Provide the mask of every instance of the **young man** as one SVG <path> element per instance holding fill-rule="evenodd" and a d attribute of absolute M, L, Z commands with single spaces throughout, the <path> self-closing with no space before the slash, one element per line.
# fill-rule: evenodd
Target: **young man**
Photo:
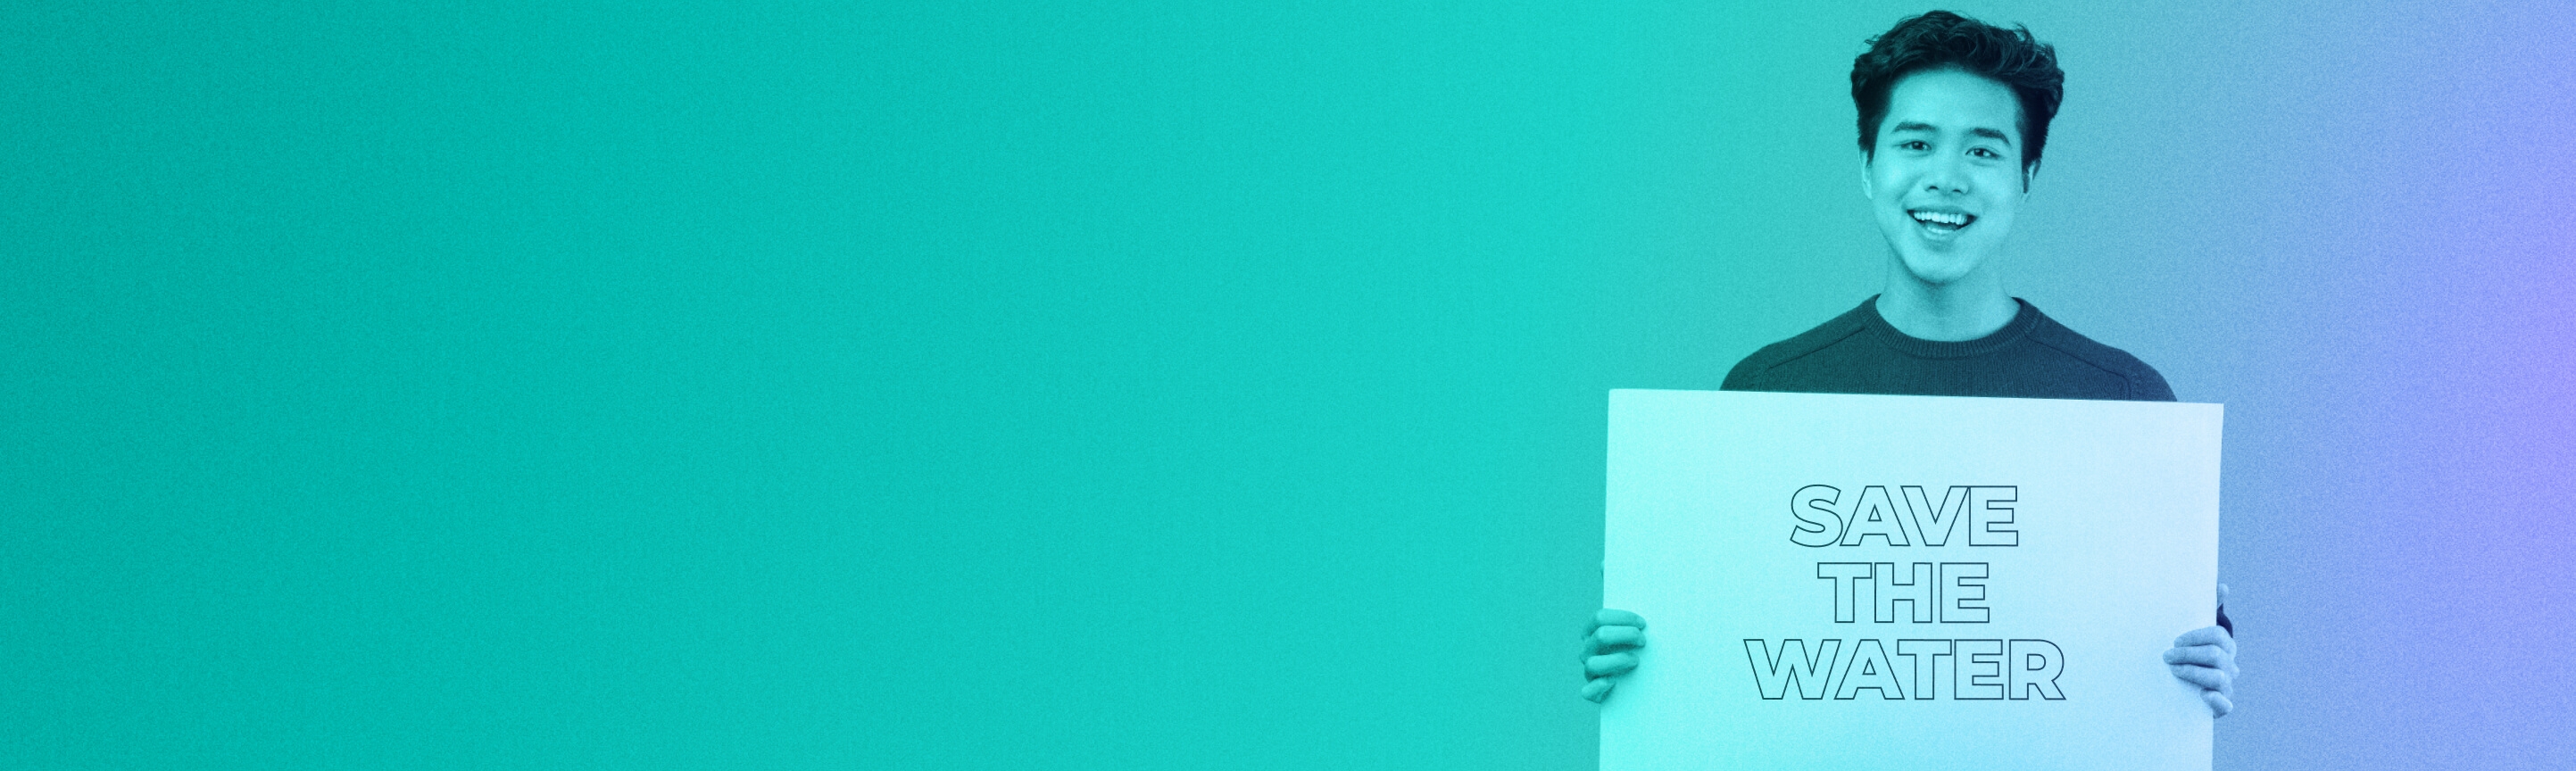
<path fill-rule="evenodd" d="M 1994 264 L 2039 166 L 2049 124 L 2062 97 L 2063 76 L 2050 46 L 2036 42 L 2025 27 L 2005 30 L 1941 10 L 1902 20 L 1856 59 L 1851 78 L 1862 153 L 1862 189 L 1889 248 L 1884 291 L 1808 332 L 1762 348 L 1736 365 L 1721 386 L 1726 390 L 2170 401 L 2174 395 L 2159 373 L 2134 357 L 2071 331 L 2003 290 Z M 2183 634 L 2162 657 L 2177 678 L 2199 686 L 2213 717 L 2231 712 L 2235 646 L 2219 586 L 2217 625 Z M 1644 644 L 1645 620 L 1627 611 L 1602 609 L 1584 641 L 1585 698 L 1600 702 L 1638 661 L 1631 650 Z"/>

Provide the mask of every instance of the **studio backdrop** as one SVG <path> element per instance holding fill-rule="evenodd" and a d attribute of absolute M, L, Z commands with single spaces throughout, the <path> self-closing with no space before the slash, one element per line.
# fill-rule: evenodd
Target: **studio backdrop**
<path fill-rule="evenodd" d="M 1847 73 L 1865 38 L 1928 6 L 1890 4 L 670 3 L 296 4 L 14 3 L 0 14 L 0 552 L 0 766 L 31 768 L 1594 768 L 1597 706 L 1578 698 L 1577 639 L 1601 598 L 1609 390 L 1716 388 L 1730 365 L 1875 293 L 1885 255 L 1862 201 Z M 1954 10 L 2030 29 L 2061 52 L 2067 95 L 2002 271 L 2010 292 L 2159 368 L 2183 401 L 2225 405 L 2218 566 L 2242 647 L 2237 710 L 2213 728 L 2218 768 L 2562 768 L 2576 764 L 2576 660 L 2574 303 L 2576 16 L 2556 3 L 1982 3 Z"/>

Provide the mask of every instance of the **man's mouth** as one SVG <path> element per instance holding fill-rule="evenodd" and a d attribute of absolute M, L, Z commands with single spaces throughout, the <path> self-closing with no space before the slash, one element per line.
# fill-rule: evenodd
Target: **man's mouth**
<path fill-rule="evenodd" d="M 1931 233 L 1945 235 L 1957 232 L 1975 221 L 1975 215 L 1962 212 L 1916 209 L 1907 211 L 1909 215 Z"/>

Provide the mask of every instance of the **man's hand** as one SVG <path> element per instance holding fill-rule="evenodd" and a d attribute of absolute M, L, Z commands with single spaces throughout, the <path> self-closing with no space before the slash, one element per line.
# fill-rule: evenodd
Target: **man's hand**
<path fill-rule="evenodd" d="M 1580 656 L 1583 662 L 1587 682 L 1581 691 L 1583 698 L 1597 703 L 1605 699 L 1615 685 L 1615 678 L 1636 668 L 1638 660 L 1633 650 L 1646 644 L 1643 634 L 1646 624 L 1643 618 L 1629 611 L 1604 608 L 1595 614 L 1584 639 Z"/>
<path fill-rule="evenodd" d="M 2186 633 L 2175 639 L 2174 647 L 2164 653 L 2163 658 L 2176 678 L 2201 687 L 2202 697 L 2214 717 L 2222 717 L 2232 711 L 2233 679 L 2240 672 L 2235 662 L 2236 643 L 2223 627 L 2209 626 Z M 2228 588 L 2222 584 L 2217 591 L 2219 604 L 2223 606 Z"/>

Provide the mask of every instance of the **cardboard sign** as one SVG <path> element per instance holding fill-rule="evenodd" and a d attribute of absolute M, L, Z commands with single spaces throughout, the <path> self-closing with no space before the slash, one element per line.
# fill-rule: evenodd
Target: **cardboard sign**
<path fill-rule="evenodd" d="M 2175 679 L 2160 657 L 2178 634 L 2213 624 L 2222 407 L 2213 404 L 1771 393 L 1619 390 L 1611 393 L 1604 606 L 1638 612 L 1649 623 L 1639 668 L 1623 678 L 1600 712 L 1602 771 L 1713 769 L 2210 769 L 2212 720 L 2195 687 Z"/>

